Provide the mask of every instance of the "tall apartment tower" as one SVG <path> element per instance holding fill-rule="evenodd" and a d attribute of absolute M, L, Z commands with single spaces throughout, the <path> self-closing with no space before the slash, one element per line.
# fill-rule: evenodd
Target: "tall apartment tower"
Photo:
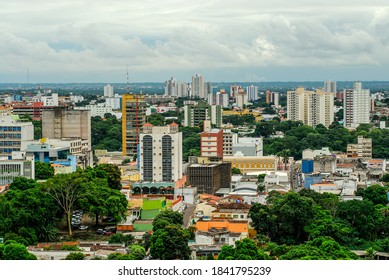
<path fill-rule="evenodd" d="M 208 104 L 213 105 L 220 105 L 223 107 L 228 107 L 229 103 L 229 99 L 228 95 L 223 88 L 219 90 L 221 91 L 208 95 Z"/>
<path fill-rule="evenodd" d="M 168 96 L 177 96 L 178 94 L 177 82 L 176 82 L 174 77 L 171 77 L 171 79 L 166 81 L 165 82 L 165 95 Z"/>
<path fill-rule="evenodd" d="M 123 94 L 122 97 L 122 154 L 125 156 L 132 156 L 138 153 L 137 148 L 138 150 L 139 139 L 140 135 L 143 131 L 143 126 L 146 122 L 146 103 L 144 100 L 144 96 L 139 94 Z"/>
<path fill-rule="evenodd" d="M 204 80 L 202 75 L 198 74 L 194 75 L 196 76 L 192 76 L 191 93 L 191 97 L 194 97 L 205 98 L 204 89 Z"/>
<path fill-rule="evenodd" d="M 246 91 L 248 96 L 248 101 L 254 101 L 258 100 L 258 86 L 251 85 L 246 87 Z"/>
<path fill-rule="evenodd" d="M 176 181 L 182 178 L 183 171 L 182 168 L 182 134 L 178 128 L 178 124 L 174 123 L 164 126 L 154 126 L 147 122 L 143 127 L 143 133 L 140 134 L 140 156 L 139 154 L 141 180 L 144 182 L 167 182 Z"/>
<path fill-rule="evenodd" d="M 343 97 L 344 119 L 344 126 L 347 128 L 354 128 L 358 127 L 362 123 L 370 123 L 370 90 L 362 88 L 362 82 L 355 82 L 353 88 L 354 89 L 343 89 Z"/>
<path fill-rule="evenodd" d="M 222 121 L 222 105 L 209 105 L 202 101 L 197 102 L 195 101 L 185 102 L 184 113 L 184 126 L 195 127 L 199 127 L 204 120 L 210 120 L 212 124 L 217 127 L 221 127 Z"/>
<path fill-rule="evenodd" d="M 245 93 L 243 89 L 240 89 L 238 93 L 235 95 L 237 107 L 242 109 L 245 106 L 243 105 L 247 105 L 248 101 L 248 96 L 246 92 Z"/>
<path fill-rule="evenodd" d="M 295 91 L 287 91 L 287 119 L 297 121 L 302 121 L 304 124 L 309 125 L 314 127 L 319 124 L 323 124 L 324 126 L 329 127 L 334 119 L 334 109 L 333 105 L 334 93 L 332 92 L 324 92 L 323 90 L 319 89 L 315 91 L 310 91 L 306 90 L 302 87 L 298 87 Z"/>
<path fill-rule="evenodd" d="M 336 94 L 337 90 L 337 88 L 336 81 L 335 81 L 328 80 L 324 82 L 324 92 L 332 92 L 332 93 Z"/>
<path fill-rule="evenodd" d="M 104 86 L 104 97 L 110 97 L 108 98 L 114 97 L 114 87 L 109 84 L 108 84 Z"/>
<path fill-rule="evenodd" d="M 202 97 L 206 100 L 208 100 L 208 96 L 213 94 L 213 90 L 212 83 L 210 82 L 205 82 L 204 85 L 204 97 Z"/>

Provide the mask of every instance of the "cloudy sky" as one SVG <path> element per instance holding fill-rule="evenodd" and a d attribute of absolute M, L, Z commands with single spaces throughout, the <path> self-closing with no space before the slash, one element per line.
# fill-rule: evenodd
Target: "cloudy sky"
<path fill-rule="evenodd" d="M 33 83 L 56 82 L 126 82 L 126 72 L 128 67 L 131 82 L 162 82 L 173 76 L 182 81 L 189 81 L 194 73 L 202 73 L 207 81 L 235 81 L 250 82 L 273 81 L 319 81 L 328 79 L 339 80 L 389 80 L 389 2 L 385 0 L 328 0 L 324 1 L 304 0 L 198 0 L 194 1 L 174 0 L 14 0 L 2 1 L 0 11 L 0 83 L 11 82 L 23 83 L 29 81 Z"/>

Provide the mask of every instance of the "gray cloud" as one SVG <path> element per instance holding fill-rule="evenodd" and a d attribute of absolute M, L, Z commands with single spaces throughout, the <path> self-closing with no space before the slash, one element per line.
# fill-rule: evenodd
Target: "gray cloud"
<path fill-rule="evenodd" d="M 120 82 L 124 79 L 122 73 L 127 66 L 139 81 L 163 81 L 176 73 L 209 73 L 210 79 L 222 81 L 226 79 L 243 80 L 256 77 L 261 80 L 290 80 L 290 69 L 295 69 L 294 79 L 306 80 L 317 79 L 317 75 L 310 75 L 309 68 L 322 69 L 322 80 L 330 76 L 340 80 L 349 75 L 354 67 L 358 69 L 365 67 L 370 73 L 376 73 L 376 79 L 387 79 L 383 72 L 389 64 L 389 36 L 387 32 L 389 25 L 389 8 L 385 1 L 337 1 L 329 0 L 321 4 L 306 0 L 240 1 L 197 1 L 193 3 L 179 0 L 161 1 L 105 1 L 41 1 L 15 0 L 2 4 L 0 28 L 0 76 L 19 82 L 26 68 L 34 68 L 37 81 L 71 81 L 66 79 L 75 78 L 79 81 L 96 81 L 103 76 L 107 81 Z M 341 69 L 347 69 L 347 74 L 343 75 Z M 9 82 L 0 77 L 0 82 Z M 356 75 L 355 79 L 365 79 Z M 276 68 L 279 76 L 274 75 Z M 180 78 L 189 80 L 189 76 Z M 337 77 L 332 76 L 336 71 Z"/>

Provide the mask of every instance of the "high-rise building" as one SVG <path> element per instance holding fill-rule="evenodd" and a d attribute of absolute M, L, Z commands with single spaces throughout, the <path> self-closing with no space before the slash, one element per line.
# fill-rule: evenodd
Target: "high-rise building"
<path fill-rule="evenodd" d="M 30 122 L 24 122 L 18 121 L 18 116 L 2 116 L 0 119 L 0 156 L 5 156 L 11 159 L 12 153 L 16 151 L 21 151 L 22 141 L 29 141 L 34 139 L 34 125 Z"/>
<path fill-rule="evenodd" d="M 143 127 L 143 133 L 140 134 L 140 155 L 138 156 L 140 163 L 140 173 L 142 182 L 167 182 L 176 181 L 182 178 L 182 133 L 178 131 L 178 126 L 175 122 L 166 126 L 154 126 L 147 122 Z"/>
<path fill-rule="evenodd" d="M 104 86 L 104 97 L 114 97 L 114 87 L 109 84 L 108 84 Z"/>
<path fill-rule="evenodd" d="M 336 81 L 334 81 L 328 80 L 324 82 L 324 92 L 331 92 L 335 94 L 337 93 L 337 88 Z"/>
<path fill-rule="evenodd" d="M 166 81 L 165 82 L 165 94 L 163 95 L 170 96 L 178 96 L 178 93 L 177 82 L 176 82 L 174 77 L 171 77 L 171 79 Z"/>
<path fill-rule="evenodd" d="M 238 93 L 235 95 L 237 107 L 242 109 L 246 104 L 247 106 L 248 100 L 248 96 L 246 92 L 245 93 L 243 89 L 240 89 Z"/>
<path fill-rule="evenodd" d="M 258 100 L 258 86 L 251 85 L 246 87 L 246 91 L 248 96 L 248 101 L 254 101 Z"/>
<path fill-rule="evenodd" d="M 277 107 L 279 107 L 279 92 L 275 92 L 268 90 L 266 92 L 266 103 L 268 104 L 272 103 Z"/>
<path fill-rule="evenodd" d="M 329 127 L 334 119 L 334 109 L 333 105 L 334 93 L 332 92 L 324 92 L 323 90 L 319 89 L 315 91 L 310 91 L 306 90 L 302 87 L 298 87 L 295 91 L 287 91 L 287 119 L 295 121 L 302 121 L 304 124 L 309 125 L 314 127 L 319 124 L 323 124 L 324 126 Z"/>
<path fill-rule="evenodd" d="M 204 125 L 204 131 L 200 134 L 201 152 L 201 156 L 209 158 L 212 161 L 221 161 L 223 158 L 223 130 L 221 129 L 209 129 L 211 128 L 206 129 L 206 125 Z M 209 123 L 209 121 L 205 121 L 205 123 Z"/>
<path fill-rule="evenodd" d="M 91 114 L 90 110 L 69 110 L 59 107 L 49 110 L 42 110 L 42 138 L 63 139 L 81 139 L 82 143 L 82 150 L 79 159 L 81 161 L 78 165 L 84 167 L 93 165 L 93 161 L 91 145 Z"/>
<path fill-rule="evenodd" d="M 199 127 L 204 120 L 210 120 L 212 124 L 218 127 L 221 127 L 222 121 L 222 107 L 219 105 L 210 105 L 202 101 L 197 102 L 195 101 L 189 101 L 184 103 L 185 104 L 184 111 L 184 126 Z"/>
<path fill-rule="evenodd" d="M 213 94 L 213 90 L 212 83 L 210 82 L 205 82 L 204 85 L 204 97 L 202 97 L 206 100 L 208 100 L 208 96 Z"/>
<path fill-rule="evenodd" d="M 223 107 L 228 107 L 229 103 L 229 99 L 228 95 L 223 88 L 219 90 L 221 91 L 208 95 L 208 103 L 211 105 L 220 105 Z"/>
<path fill-rule="evenodd" d="M 343 89 L 343 98 L 344 120 L 344 126 L 348 128 L 356 128 L 361 124 L 370 122 L 370 90 L 362 88 L 362 82 L 355 82 L 353 89 Z"/>
<path fill-rule="evenodd" d="M 202 75 L 198 74 L 194 75 L 196 76 L 192 76 L 191 93 L 191 97 L 198 97 L 204 99 L 205 97 L 204 84 L 204 80 Z"/>
<path fill-rule="evenodd" d="M 138 153 L 137 148 L 138 150 L 139 139 L 140 135 L 143 131 L 143 126 L 146 122 L 146 103 L 144 100 L 144 96 L 139 94 L 123 94 L 122 97 L 122 152 L 124 156 L 132 156 Z"/>
<path fill-rule="evenodd" d="M 235 98 L 236 96 L 242 88 L 240 85 L 234 85 L 230 86 L 230 97 L 231 97 Z"/>

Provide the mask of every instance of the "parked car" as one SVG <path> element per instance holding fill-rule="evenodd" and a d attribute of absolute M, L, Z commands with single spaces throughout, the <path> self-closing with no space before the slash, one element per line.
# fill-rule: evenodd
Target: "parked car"
<path fill-rule="evenodd" d="M 79 229 L 81 230 L 85 230 L 89 228 L 88 227 L 87 225 L 80 225 Z"/>

